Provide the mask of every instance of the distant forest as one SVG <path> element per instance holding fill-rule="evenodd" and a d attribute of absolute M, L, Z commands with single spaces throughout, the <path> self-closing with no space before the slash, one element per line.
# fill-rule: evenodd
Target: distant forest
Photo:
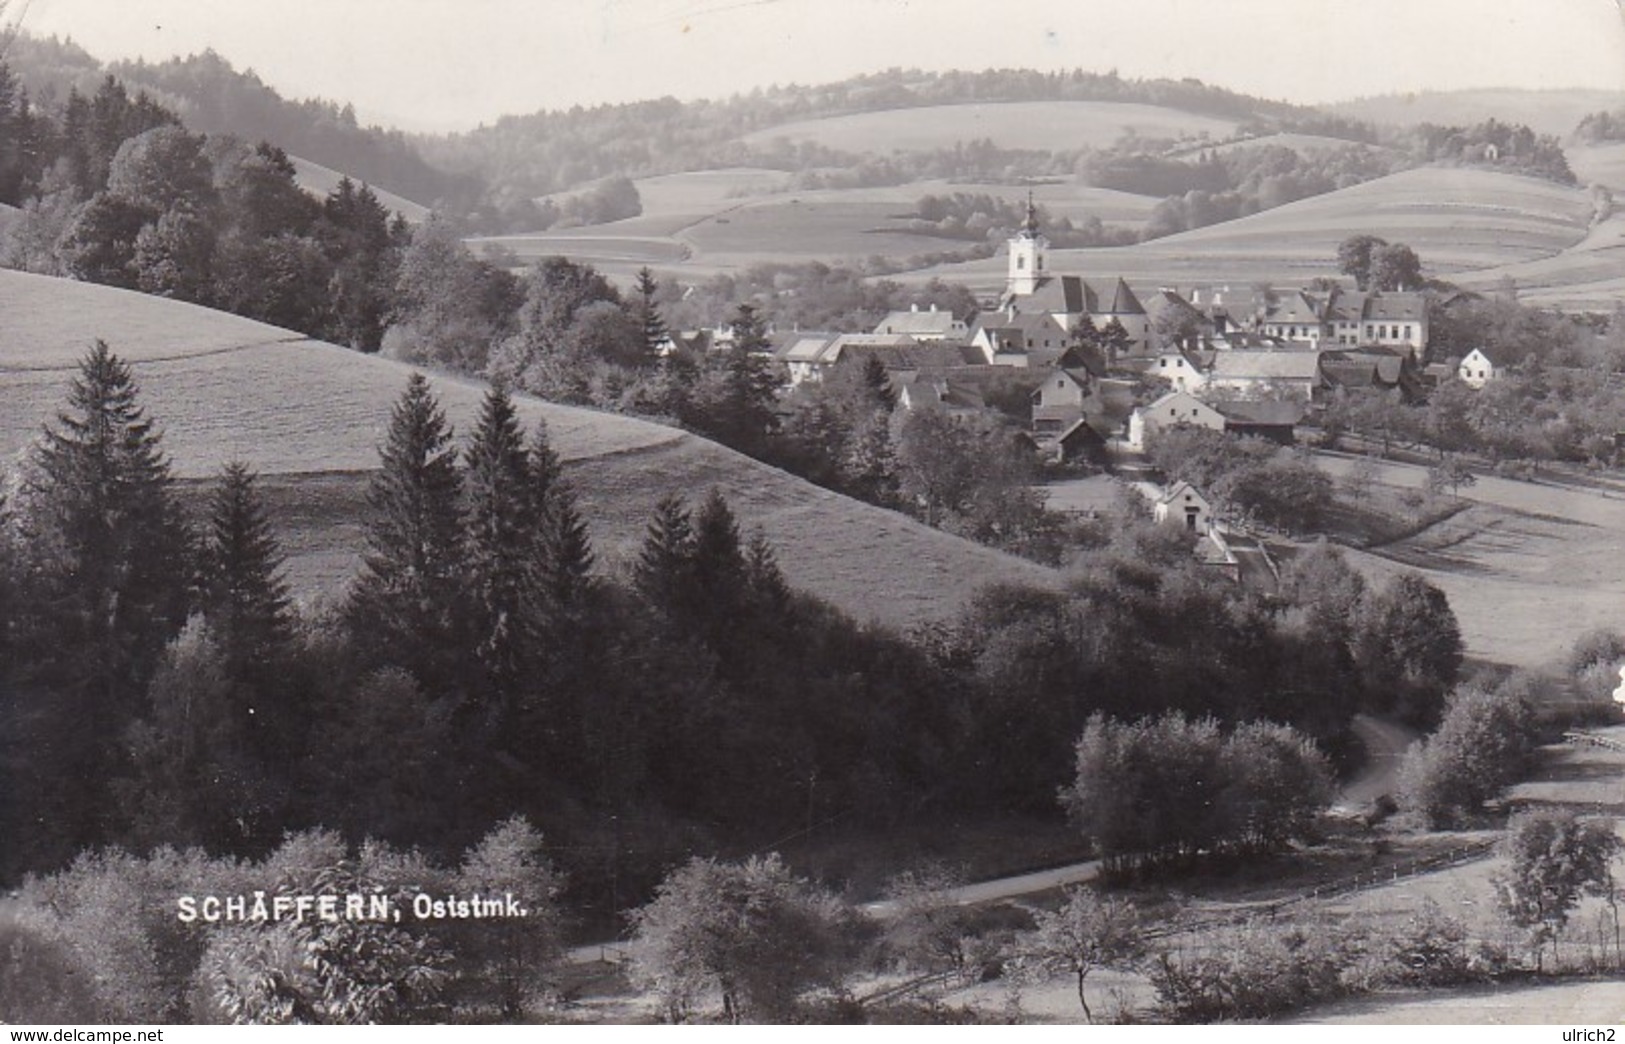
<path fill-rule="evenodd" d="M 283 150 L 431 207 L 471 234 L 530 231 L 613 220 L 641 212 L 629 178 L 731 166 L 752 166 L 786 171 L 792 189 L 833 189 L 902 184 L 924 179 L 1000 180 L 1073 176 L 1093 185 L 1160 197 L 1165 203 L 1139 233 L 1145 239 L 1233 218 L 1362 182 L 1420 163 L 1473 164 L 1575 184 L 1559 142 L 1525 127 L 1488 121 L 1473 127 L 1392 129 L 1287 103 L 1258 99 L 1193 80 L 1132 80 L 1111 72 L 1006 70 L 940 73 L 895 69 L 821 86 L 779 85 L 720 100 L 681 102 L 673 98 L 502 117 L 489 126 L 454 135 L 415 135 L 360 125 L 350 104 L 324 100 L 291 101 L 212 51 L 159 63 L 102 63 L 70 42 L 22 36 L 6 59 L 37 109 L 59 111 L 73 91 L 89 95 L 110 74 L 132 95 L 144 93 L 195 132 L 272 143 Z M 744 137 L 791 121 L 946 104 L 1023 101 L 1100 101 L 1155 105 L 1237 121 L 1237 141 L 1283 131 L 1346 142 L 1319 150 L 1267 146 L 1175 156 L 1186 143 L 1138 138 L 1043 151 L 1004 148 L 984 136 L 937 149 L 886 153 L 845 151 L 806 141 L 745 142 Z M 1581 125 L 1582 137 L 1612 134 L 1606 115 Z M 573 190 L 562 202 L 544 197 Z"/>

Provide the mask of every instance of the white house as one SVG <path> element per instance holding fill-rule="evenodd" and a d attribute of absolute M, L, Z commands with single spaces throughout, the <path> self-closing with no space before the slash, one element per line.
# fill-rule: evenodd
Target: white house
<path fill-rule="evenodd" d="M 951 340 L 965 340 L 969 335 L 969 328 L 965 322 L 953 316 L 951 312 L 940 310 L 933 304 L 923 311 L 916 303 L 908 311 L 892 311 L 873 330 L 874 335 L 907 335 L 921 342 Z"/>
<path fill-rule="evenodd" d="M 1188 393 L 1176 391 L 1168 394 L 1147 405 L 1135 409 L 1129 419 L 1128 444 L 1134 449 L 1143 450 L 1149 437 L 1162 430 L 1184 426 L 1197 426 L 1220 432 L 1226 431 L 1226 419 L 1221 413 Z"/>
<path fill-rule="evenodd" d="M 1222 392 L 1236 398 L 1261 397 L 1282 397 L 1308 402 L 1318 399 L 1326 381 L 1321 369 L 1321 351 L 1308 349 L 1284 350 L 1229 350 L 1215 353 L 1206 386 L 1215 393 Z"/>
<path fill-rule="evenodd" d="M 1154 501 L 1153 510 L 1155 521 L 1160 525 L 1182 525 L 1189 532 L 1205 535 L 1210 531 L 1213 511 L 1211 503 L 1203 495 L 1187 482 L 1181 480 Z"/>
<path fill-rule="evenodd" d="M 1481 388 L 1496 377 L 1496 369 L 1494 364 L 1480 349 L 1474 348 L 1460 363 L 1457 368 L 1457 377 L 1471 388 Z"/>

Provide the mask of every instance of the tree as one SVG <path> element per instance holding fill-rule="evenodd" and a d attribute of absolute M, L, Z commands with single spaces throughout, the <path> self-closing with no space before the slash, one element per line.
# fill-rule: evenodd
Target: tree
<path fill-rule="evenodd" d="M 558 456 L 549 443 L 544 422 L 539 422 L 534 432 L 529 452 L 529 466 L 533 507 L 538 523 L 534 548 L 544 604 L 555 623 L 579 610 L 591 585 L 591 572 L 595 559 L 588 527 L 580 512 L 573 487 L 564 474 Z"/>
<path fill-rule="evenodd" d="M 92 697 L 92 718 L 105 722 L 115 736 L 132 711 L 163 650 L 186 619 L 191 576 L 191 537 L 175 498 L 169 464 L 161 448 L 161 437 L 138 402 L 139 390 L 128 367 L 100 340 L 82 360 L 69 392 L 69 405 L 32 449 L 24 479 L 23 527 L 42 572 L 42 595 L 55 663 Z"/>
<path fill-rule="evenodd" d="M 659 358 L 662 346 L 669 336 L 669 332 L 655 299 L 660 286 L 647 266 L 638 271 L 635 287 L 637 294 L 637 314 L 642 333 L 642 346 L 647 362 L 651 364 Z"/>
<path fill-rule="evenodd" d="M 658 994 L 672 1020 L 685 1021 L 699 997 L 712 990 L 720 992 L 726 1021 L 781 1021 L 792 1014 L 802 994 L 813 987 L 840 988 L 846 976 L 853 933 L 852 914 L 839 900 L 792 874 L 775 853 L 733 865 L 696 857 L 667 876 L 651 902 L 633 913 L 635 938 L 631 974 L 635 983 Z"/>
<path fill-rule="evenodd" d="M 1444 593 L 1417 573 L 1404 573 L 1393 577 L 1385 587 L 1368 597 L 1355 636 L 1355 655 L 1373 711 L 1395 713 L 1410 721 L 1423 724 L 1436 720 L 1445 694 L 1454 686 L 1463 660 L 1463 644 L 1459 624 Z"/>
<path fill-rule="evenodd" d="M 284 560 L 258 494 L 255 475 L 241 462 L 227 463 L 212 497 L 201 552 L 201 610 L 214 640 L 219 645 L 228 677 L 233 683 L 259 689 L 268 686 L 292 643 L 294 620 L 288 588 L 283 573 Z"/>
<path fill-rule="evenodd" d="M 1429 493 L 1441 496 L 1447 489 L 1453 497 L 1459 495 L 1460 488 L 1473 486 L 1476 482 L 1476 476 L 1456 454 L 1443 454 L 1437 462 L 1429 468 L 1426 474 L 1426 487 Z"/>
<path fill-rule="evenodd" d="M 1358 290 L 1373 289 L 1372 277 L 1376 253 L 1388 245 L 1386 240 L 1369 234 L 1357 234 L 1343 240 L 1336 251 L 1340 272 L 1354 277 Z"/>
<path fill-rule="evenodd" d="M 633 572 L 633 585 L 646 602 L 674 619 L 680 617 L 691 591 L 695 538 L 691 514 L 682 498 L 676 494 L 667 494 L 657 503 Z"/>
<path fill-rule="evenodd" d="M 1451 694 L 1438 729 L 1421 743 L 1412 747 L 1402 763 L 1398 796 L 1401 807 L 1422 817 L 1431 827 L 1452 827 L 1480 813 L 1485 802 L 1499 795 L 1506 786 L 1517 779 L 1534 745 L 1536 736 L 1532 708 L 1514 692 L 1463 688 Z"/>
<path fill-rule="evenodd" d="M 1369 279 L 1370 288 L 1383 291 L 1419 290 L 1423 281 L 1420 259 L 1410 247 L 1404 244 L 1385 244 L 1372 251 Z"/>
<path fill-rule="evenodd" d="M 1036 931 L 1029 937 L 1026 949 L 1040 967 L 1072 975 L 1075 980 L 1077 995 L 1087 1021 L 1093 1022 L 1085 992 L 1085 979 L 1095 968 L 1127 966 L 1143 954 L 1142 932 L 1136 907 L 1126 901 L 1102 898 L 1092 889 L 1074 888 L 1067 891 L 1065 902 L 1058 910 L 1038 913 Z"/>
<path fill-rule="evenodd" d="M 378 662 L 404 667 L 435 696 L 455 691 L 460 670 L 459 609 L 465 587 L 460 483 L 450 427 L 424 376 L 415 372 L 394 408 L 386 441 L 380 448 L 381 468 L 373 476 L 368 493 L 367 547 L 361 573 L 351 591 L 348 610 L 352 629 Z"/>
<path fill-rule="evenodd" d="M 1498 904 L 1512 922 L 1528 931 L 1538 971 L 1542 965 L 1545 943 L 1552 943 L 1554 950 L 1570 915 L 1584 894 L 1601 894 L 1613 888 L 1611 865 L 1622 844 L 1610 820 L 1581 821 L 1572 811 L 1547 811 L 1524 816 L 1514 821 L 1502 845 L 1503 870 L 1495 880 Z"/>
<path fill-rule="evenodd" d="M 504 1019 L 517 1022 L 524 1014 L 525 1005 L 538 997 L 548 985 L 553 969 L 562 955 L 559 897 L 564 881 L 543 853 L 543 837 L 524 817 L 516 815 L 493 827 L 477 845 L 466 853 L 456 882 L 461 895 L 488 898 L 512 897 L 524 911 L 520 917 L 475 922 L 467 927 L 461 940 L 473 966 L 462 969 L 464 981 L 477 982 L 492 994 Z"/>
<path fill-rule="evenodd" d="M 532 464 L 511 398 L 500 381 L 487 391 L 466 457 L 465 568 L 466 625 L 473 659 L 483 674 L 479 691 L 487 721 L 499 737 L 512 737 L 517 715 L 520 683 L 528 676 L 540 638 L 541 600 L 533 550 L 538 542 L 539 519 L 532 484 Z"/>

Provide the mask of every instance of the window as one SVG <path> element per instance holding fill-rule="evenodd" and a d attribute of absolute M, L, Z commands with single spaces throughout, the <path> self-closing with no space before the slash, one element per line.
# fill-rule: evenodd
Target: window
<path fill-rule="evenodd" d="M 1409 341 L 1412 337 L 1412 326 L 1407 324 L 1404 328 L 1404 338 Z"/>
<path fill-rule="evenodd" d="M 1018 255 L 1016 259 L 1016 268 L 1019 270 L 1025 270 L 1025 257 L 1022 255 Z"/>

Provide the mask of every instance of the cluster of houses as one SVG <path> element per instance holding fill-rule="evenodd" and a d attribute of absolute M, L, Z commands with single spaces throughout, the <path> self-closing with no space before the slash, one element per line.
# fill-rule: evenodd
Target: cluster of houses
<path fill-rule="evenodd" d="M 1425 365 L 1429 336 L 1427 302 L 1420 292 L 1350 291 L 1333 286 L 1282 293 L 1255 287 L 1206 286 L 1138 294 L 1120 277 L 1108 287 L 1050 270 L 1049 247 L 1030 204 L 1026 221 L 1009 241 L 1005 291 L 968 320 L 932 306 L 890 313 L 869 333 L 797 333 L 777 336 L 775 353 L 792 388 L 822 381 L 836 368 L 876 360 L 885 368 L 903 408 L 933 407 L 968 416 L 983 414 L 996 387 L 1007 409 L 1012 385 L 1030 394 L 1029 432 L 1037 447 L 1057 458 L 1102 457 L 1111 443 L 1139 451 L 1158 430 L 1189 425 L 1292 443 L 1298 426 L 1334 397 L 1360 391 L 1416 402 L 1430 385 L 1451 375 L 1476 388 L 1495 378 L 1495 365 L 1478 350 L 1456 363 Z"/>
<path fill-rule="evenodd" d="M 1441 368 L 1423 366 L 1428 343 L 1428 314 L 1422 293 L 1307 289 L 1286 293 L 1225 287 L 1163 288 L 1141 297 L 1120 277 L 1109 287 L 1049 270 L 1049 247 L 1030 205 L 1025 223 L 1009 241 L 1005 292 L 969 321 L 933 307 L 891 313 L 868 334 L 800 334 L 783 339 L 777 353 L 793 387 L 823 380 L 835 367 L 877 358 L 890 375 L 901 404 L 909 408 L 928 405 L 969 414 L 983 410 L 989 386 L 1019 380 L 1030 388 L 1030 433 L 1039 447 L 1057 456 L 1099 455 L 1111 440 L 1139 450 L 1158 429 L 1191 425 L 1291 442 L 1298 425 L 1333 396 L 1357 389 L 1414 401 Z M 1493 377 L 1493 366 L 1477 351 L 1452 371 L 1478 387 Z M 1147 402 L 1147 385 L 1166 392 Z"/>

